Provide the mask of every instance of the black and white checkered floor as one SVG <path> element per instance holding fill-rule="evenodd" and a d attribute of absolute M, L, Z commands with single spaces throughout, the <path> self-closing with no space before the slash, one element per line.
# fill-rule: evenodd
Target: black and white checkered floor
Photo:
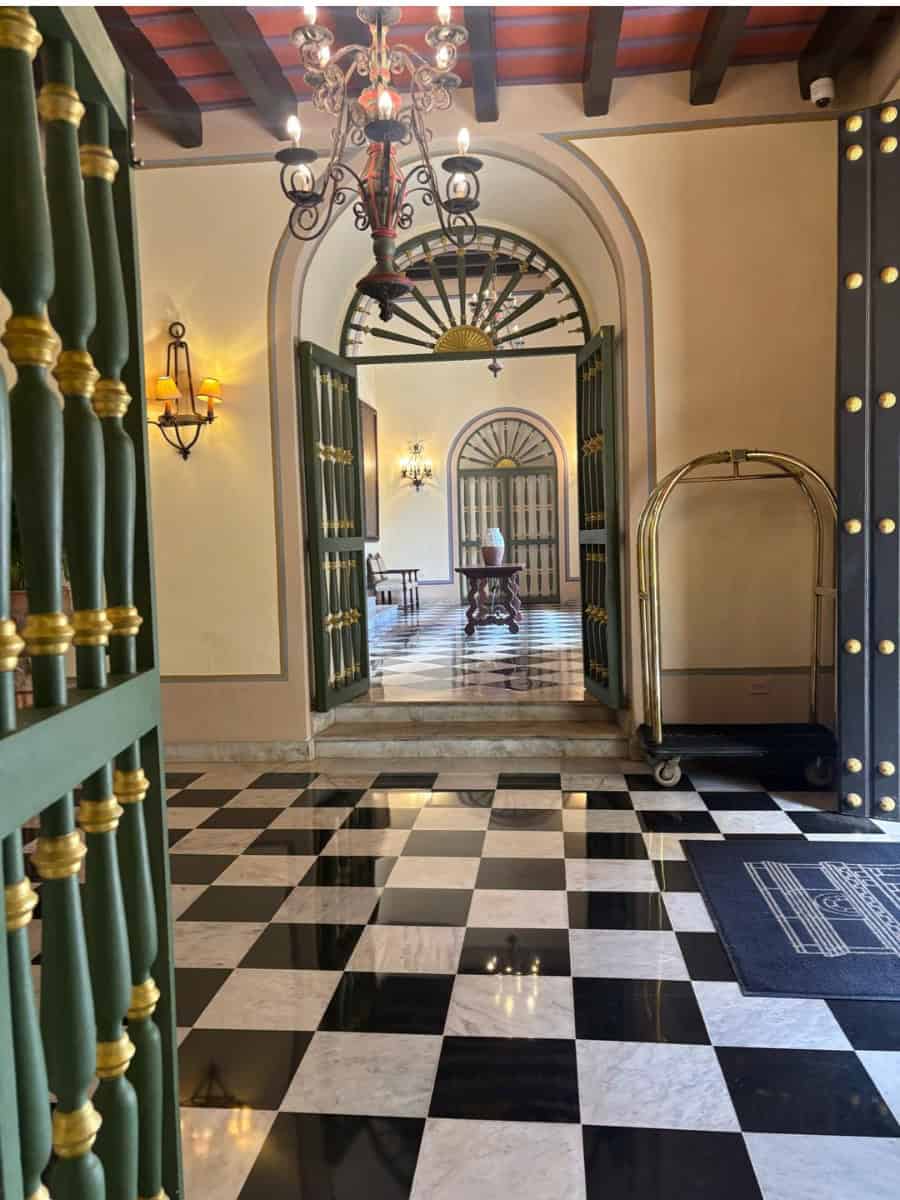
<path fill-rule="evenodd" d="M 642 765 L 588 762 L 478 763 L 465 774 L 428 763 L 403 771 L 335 760 L 318 766 L 180 768 L 169 775 L 184 1143 L 188 1200 L 497 1200 L 894 1200 L 900 1176 L 900 1004 L 742 997 L 680 846 L 685 837 L 886 838 L 898 827 L 833 816 L 830 797 L 697 770 L 673 792 L 659 791 Z"/>
<path fill-rule="evenodd" d="M 421 610 L 398 614 L 394 622 L 374 622 L 369 637 L 371 688 L 365 700 L 532 700 L 536 701 L 579 700 L 584 698 L 580 612 L 576 605 L 526 606 L 520 631 L 515 635 L 503 627 L 479 627 L 470 639 L 463 633 L 465 607 L 454 601 L 423 601 Z"/>

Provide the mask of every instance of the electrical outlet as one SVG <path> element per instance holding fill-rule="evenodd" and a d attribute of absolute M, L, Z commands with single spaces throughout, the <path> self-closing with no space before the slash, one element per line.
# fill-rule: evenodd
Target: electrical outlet
<path fill-rule="evenodd" d="M 770 681 L 766 678 L 750 680 L 750 695 L 770 695 Z"/>

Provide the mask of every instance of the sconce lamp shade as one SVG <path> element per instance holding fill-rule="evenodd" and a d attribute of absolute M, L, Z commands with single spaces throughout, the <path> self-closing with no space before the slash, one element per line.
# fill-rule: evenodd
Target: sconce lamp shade
<path fill-rule="evenodd" d="M 201 380 L 200 386 L 198 392 L 198 400 L 204 399 L 216 403 L 220 402 L 222 398 L 222 386 L 219 379 L 212 377 L 206 377 Z"/>
<path fill-rule="evenodd" d="M 158 378 L 156 384 L 156 398 L 158 402 L 171 401 L 178 401 L 180 398 L 180 393 L 177 385 L 175 379 L 170 376 L 166 375 Z"/>

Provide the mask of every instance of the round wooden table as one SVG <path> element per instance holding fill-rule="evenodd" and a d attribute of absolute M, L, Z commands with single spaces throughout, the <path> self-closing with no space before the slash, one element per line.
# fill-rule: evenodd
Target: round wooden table
<path fill-rule="evenodd" d="M 468 605 L 464 630 L 467 636 L 473 636 L 476 626 L 498 625 L 508 627 L 513 634 L 518 632 L 522 614 L 521 600 L 519 594 L 519 575 L 525 564 L 512 563 L 498 566 L 476 565 L 456 568 L 456 572 L 464 576 L 468 585 Z M 488 584 L 493 581 L 498 587 L 493 591 L 488 591 Z"/>

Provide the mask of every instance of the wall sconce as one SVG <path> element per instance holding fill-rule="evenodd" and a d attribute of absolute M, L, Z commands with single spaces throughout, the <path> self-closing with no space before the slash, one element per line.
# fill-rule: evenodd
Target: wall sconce
<path fill-rule="evenodd" d="M 401 477 L 409 481 L 411 485 L 417 492 L 422 489 L 426 481 L 432 477 L 432 464 L 424 458 L 424 446 L 422 442 L 417 441 L 409 443 L 409 454 L 401 469 Z"/>
<path fill-rule="evenodd" d="M 177 450 L 186 461 L 204 426 L 215 421 L 214 405 L 222 400 L 222 383 L 214 377 L 202 378 L 196 397 L 194 392 L 189 347 L 184 337 L 185 325 L 176 321 L 169 325 L 170 340 L 167 346 L 165 375 L 158 377 L 156 384 L 156 402 L 164 404 L 164 410 L 157 420 L 148 421 L 160 429 L 167 443 Z M 205 402 L 205 412 L 196 406 Z M 185 394 L 184 381 L 188 387 Z"/>

